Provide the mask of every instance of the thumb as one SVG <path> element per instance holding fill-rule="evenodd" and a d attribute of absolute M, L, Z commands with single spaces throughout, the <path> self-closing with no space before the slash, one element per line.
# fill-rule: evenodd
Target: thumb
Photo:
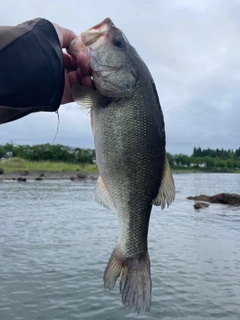
<path fill-rule="evenodd" d="M 71 41 L 77 37 L 75 33 L 72 31 L 68 29 L 62 27 L 55 23 L 52 23 L 56 31 L 62 48 L 67 48 L 69 45 Z"/>

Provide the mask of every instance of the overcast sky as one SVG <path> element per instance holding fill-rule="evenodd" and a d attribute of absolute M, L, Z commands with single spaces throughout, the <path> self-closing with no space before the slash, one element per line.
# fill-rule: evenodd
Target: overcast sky
<path fill-rule="evenodd" d="M 240 147 L 240 8 L 240 0 L 120 0 L 116 1 L 108 0 L 28 0 L 0 0 L 0 25 L 16 25 L 24 21 L 37 17 L 42 17 L 72 30 L 78 34 L 100 22 L 106 17 L 110 17 L 116 26 L 122 30 L 148 66 L 156 83 L 165 119 L 167 142 L 167 151 L 174 154 L 179 153 L 191 154 L 194 146 L 205 148 L 231 148 L 235 149 Z M 0 126 L 0 145 L 11 141 L 16 144 L 32 144 L 52 143 L 56 134 L 58 123 L 58 119 L 56 113 L 36 113 L 11 123 Z M 87 112 L 80 110 L 76 103 L 72 103 L 59 108 L 60 122 L 55 143 L 84 148 L 94 148 L 93 141 Z"/>

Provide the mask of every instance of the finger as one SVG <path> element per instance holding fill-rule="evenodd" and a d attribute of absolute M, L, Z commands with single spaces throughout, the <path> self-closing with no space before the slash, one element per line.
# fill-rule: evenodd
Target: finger
<path fill-rule="evenodd" d="M 82 81 L 83 76 L 84 76 L 82 72 L 82 69 L 78 68 L 76 71 L 76 76 L 78 80 L 79 83 L 83 82 Z"/>
<path fill-rule="evenodd" d="M 70 87 L 68 74 L 66 68 L 65 71 L 65 85 L 63 94 L 61 102 L 61 104 L 65 104 L 73 101 L 73 100 Z"/>
<path fill-rule="evenodd" d="M 64 67 L 69 70 L 76 70 L 78 67 L 75 59 L 66 53 L 63 53 L 64 63 Z"/>
<path fill-rule="evenodd" d="M 76 60 L 76 62 L 79 68 L 80 68 L 83 75 L 91 75 L 92 73 L 92 71 L 90 67 L 89 60 L 86 54 L 87 53 L 81 52 L 77 55 Z"/>
<path fill-rule="evenodd" d="M 72 31 L 68 29 L 62 28 L 63 30 L 63 39 L 62 48 L 68 48 L 69 45 L 71 41 L 75 39 L 77 37 L 75 33 Z"/>
<path fill-rule="evenodd" d="M 79 81 L 79 75 L 78 77 L 77 72 L 73 71 L 75 72 L 71 72 L 67 73 L 67 75 L 70 87 L 71 87 L 75 84 L 80 84 L 89 88 L 94 89 L 95 89 L 95 87 L 92 79 L 91 76 L 86 75 L 86 76 L 81 77 L 81 81 Z"/>
<path fill-rule="evenodd" d="M 69 45 L 71 41 L 77 37 L 76 34 L 72 31 L 68 29 L 62 27 L 55 23 L 52 23 L 55 28 L 56 31 L 62 48 L 67 48 Z"/>
<path fill-rule="evenodd" d="M 94 89 L 95 89 L 94 83 L 91 77 L 89 76 L 84 76 L 82 79 L 82 85 L 89 88 Z"/>
<path fill-rule="evenodd" d="M 68 74 L 68 78 L 70 87 L 71 87 L 75 84 L 81 84 L 81 81 L 79 81 L 78 77 L 76 73 L 77 72 L 69 72 Z"/>

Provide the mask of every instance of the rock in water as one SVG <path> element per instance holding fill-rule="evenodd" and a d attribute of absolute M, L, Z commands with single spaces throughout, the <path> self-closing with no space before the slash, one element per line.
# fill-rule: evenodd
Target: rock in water
<path fill-rule="evenodd" d="M 208 207 L 210 205 L 204 202 L 196 202 L 194 205 L 194 207 L 196 210 Z"/>
<path fill-rule="evenodd" d="M 200 201 L 204 201 L 208 202 L 213 203 L 225 204 L 235 206 L 240 206 L 240 196 L 239 194 L 231 193 L 222 193 L 212 196 L 203 195 L 195 196 L 190 196 L 186 199 Z"/>

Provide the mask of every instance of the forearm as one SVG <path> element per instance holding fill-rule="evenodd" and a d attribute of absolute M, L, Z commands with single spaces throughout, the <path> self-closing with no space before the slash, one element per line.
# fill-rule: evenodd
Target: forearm
<path fill-rule="evenodd" d="M 49 21 L 42 19 L 36 19 L 15 27 L 4 27 L 0 28 L 0 106 L 9 107 L 11 108 L 0 108 L 0 123 L 11 121 L 21 117 L 32 112 L 41 111 L 56 111 L 60 104 L 63 93 L 64 85 L 64 74 L 63 55 L 57 34 L 54 27 Z"/>

